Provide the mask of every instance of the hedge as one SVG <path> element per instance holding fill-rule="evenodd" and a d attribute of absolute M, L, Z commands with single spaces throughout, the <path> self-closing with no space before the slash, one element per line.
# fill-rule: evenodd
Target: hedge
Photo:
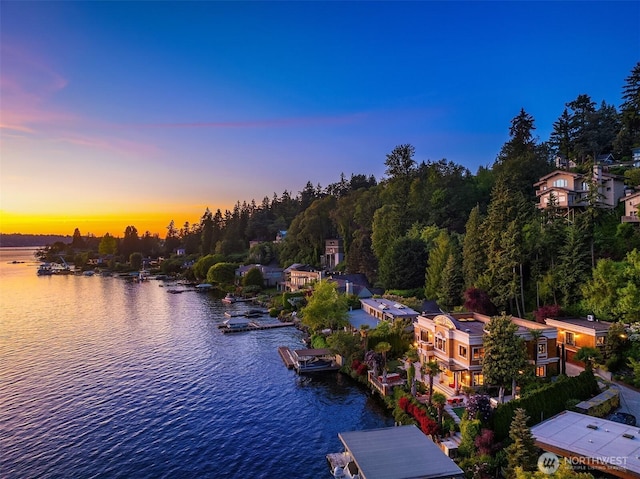
<path fill-rule="evenodd" d="M 532 392 L 521 398 L 498 405 L 493 415 L 491 423 L 497 442 L 508 437 L 510 427 L 516 408 L 524 408 L 530 418 L 528 426 L 532 426 L 565 410 L 568 399 L 578 399 L 583 400 L 588 399 L 599 393 L 597 381 L 592 372 L 584 370 L 578 377 L 562 377 L 554 383 L 548 384 L 537 390 Z"/>

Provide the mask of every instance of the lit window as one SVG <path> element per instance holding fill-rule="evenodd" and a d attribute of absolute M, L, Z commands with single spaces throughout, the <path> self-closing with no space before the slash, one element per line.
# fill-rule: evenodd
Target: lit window
<path fill-rule="evenodd" d="M 481 360 L 484 356 L 484 348 L 482 347 L 475 347 L 473 348 L 472 349 L 472 360 L 477 361 L 477 360 Z"/>
<path fill-rule="evenodd" d="M 539 377 L 546 377 L 546 365 L 536 366 L 536 376 Z"/>
<path fill-rule="evenodd" d="M 483 374 L 479 372 L 474 372 L 473 375 L 473 384 L 476 386 L 481 386 L 485 383 L 484 382 Z"/>
<path fill-rule="evenodd" d="M 466 359 L 467 357 L 467 347 L 465 346 L 460 345 L 459 348 L 459 356 Z"/>
<path fill-rule="evenodd" d="M 605 344 L 605 337 L 603 336 L 598 336 L 596 339 L 596 345 L 600 346 Z"/>

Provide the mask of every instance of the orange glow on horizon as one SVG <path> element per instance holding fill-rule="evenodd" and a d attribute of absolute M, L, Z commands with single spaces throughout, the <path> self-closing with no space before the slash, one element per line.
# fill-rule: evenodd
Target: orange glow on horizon
<path fill-rule="evenodd" d="M 166 236 L 168 224 L 173 220 L 177 229 L 181 228 L 187 220 L 191 224 L 199 222 L 206 207 L 199 207 L 190 211 L 150 212 L 134 212 L 103 214 L 71 214 L 67 215 L 49 214 L 17 214 L 0 211 L 0 232 L 7 234 L 17 233 L 28 234 L 72 235 L 76 227 L 84 237 L 89 234 L 100 237 L 107 233 L 115 237 L 122 237 L 127 226 L 134 226 L 141 237 L 147 230 L 152 234 L 158 234 L 162 239 Z"/>

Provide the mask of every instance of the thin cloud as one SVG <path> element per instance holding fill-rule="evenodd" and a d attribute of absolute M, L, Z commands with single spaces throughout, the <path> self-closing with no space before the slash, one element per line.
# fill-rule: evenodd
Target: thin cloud
<path fill-rule="evenodd" d="M 289 118 L 279 118 L 256 120 L 232 121 L 209 121 L 195 122 L 173 123 L 153 123 L 133 125 L 125 125 L 128 127 L 135 126 L 143 128 L 207 128 L 218 129 L 271 128 L 294 127 L 303 127 L 319 125 L 336 125 L 353 123 L 360 120 L 366 116 L 364 113 L 358 113 L 339 116 L 297 117 Z"/>

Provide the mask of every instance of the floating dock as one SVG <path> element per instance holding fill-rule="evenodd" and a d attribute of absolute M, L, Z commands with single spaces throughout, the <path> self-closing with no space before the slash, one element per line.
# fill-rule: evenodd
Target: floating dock
<path fill-rule="evenodd" d="M 228 333 L 243 332 L 250 331 L 271 329 L 285 327 L 295 326 L 295 323 L 291 322 L 283 322 L 275 323 L 261 324 L 254 322 L 249 322 L 246 326 L 236 327 L 229 327 L 225 324 L 221 324 L 218 326 L 221 331 L 226 334 Z"/>
<path fill-rule="evenodd" d="M 280 355 L 287 369 L 293 369 L 295 366 L 295 359 L 294 361 L 293 355 L 291 351 L 288 347 L 284 346 L 280 346 L 279 348 L 278 346 L 278 352 Z"/>

